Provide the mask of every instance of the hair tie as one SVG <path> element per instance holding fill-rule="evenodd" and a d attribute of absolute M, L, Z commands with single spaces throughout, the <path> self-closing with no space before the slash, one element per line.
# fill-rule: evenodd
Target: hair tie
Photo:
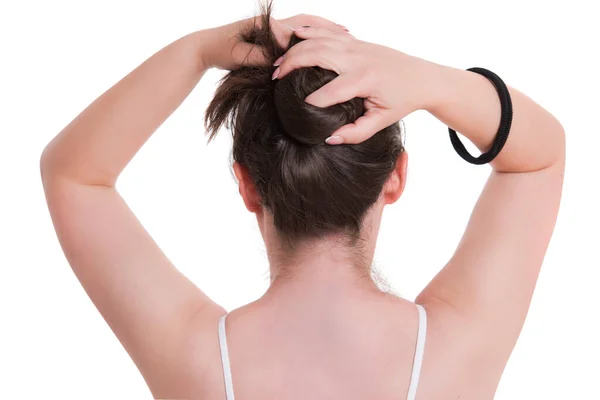
<path fill-rule="evenodd" d="M 483 75 L 494 85 L 499 96 L 501 105 L 501 116 L 499 128 L 491 148 L 488 152 L 482 154 L 478 157 L 472 156 L 466 149 L 454 130 L 449 127 L 450 140 L 457 153 L 465 160 L 470 163 L 478 165 L 489 163 L 498 155 L 506 143 L 511 126 L 513 114 L 512 103 L 509 91 L 507 87 L 500 77 L 491 71 L 484 68 L 474 67 L 466 70 Z"/>

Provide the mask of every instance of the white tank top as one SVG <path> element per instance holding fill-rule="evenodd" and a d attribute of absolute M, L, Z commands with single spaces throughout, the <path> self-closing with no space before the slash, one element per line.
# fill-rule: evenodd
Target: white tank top
<path fill-rule="evenodd" d="M 416 395 L 420 374 L 423 358 L 426 337 L 427 319 L 425 310 L 422 306 L 417 304 L 416 306 L 419 313 L 419 321 L 416 345 L 408 393 L 407 400 L 414 400 Z M 226 337 L 225 322 L 227 313 L 220 318 L 218 326 L 218 331 L 224 379 L 226 394 L 226 400 L 235 400 L 234 395 L 228 349 Z"/>

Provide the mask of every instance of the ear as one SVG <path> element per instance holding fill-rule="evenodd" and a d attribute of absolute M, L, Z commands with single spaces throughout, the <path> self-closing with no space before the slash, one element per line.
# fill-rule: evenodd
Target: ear
<path fill-rule="evenodd" d="M 408 155 L 406 151 L 402 151 L 398 156 L 395 167 L 385 184 L 383 190 L 384 204 L 392 204 L 398 200 L 404 190 L 407 176 L 407 171 Z"/>
<path fill-rule="evenodd" d="M 238 188 L 247 209 L 251 212 L 256 213 L 261 209 L 261 200 L 260 196 L 256 190 L 254 183 L 249 174 L 248 169 L 244 166 L 237 162 L 233 162 L 234 173 L 238 181 Z"/>

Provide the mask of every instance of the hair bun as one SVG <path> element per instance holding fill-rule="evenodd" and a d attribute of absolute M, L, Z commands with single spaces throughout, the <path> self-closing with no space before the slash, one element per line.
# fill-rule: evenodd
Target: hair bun
<path fill-rule="evenodd" d="M 361 235 L 364 218 L 370 207 L 379 199 L 383 186 L 395 167 L 398 156 L 403 150 L 398 123 L 388 126 L 361 143 L 329 147 L 324 140 L 342 126 L 355 121 L 364 113 L 364 98 L 356 98 L 324 108 L 313 106 L 305 101 L 306 97 L 337 77 L 336 72 L 317 67 L 297 68 L 276 81 L 271 79 L 275 67 L 271 64 L 302 39 L 293 34 L 286 48 L 281 45 L 271 27 L 271 0 L 263 5 L 260 23 L 249 24 L 239 37 L 240 41 L 259 46 L 268 62 L 263 65 L 243 66 L 227 73 L 220 82 L 206 111 L 205 120 L 210 141 L 223 126 L 230 128 L 233 138 L 232 159 L 246 169 L 249 177 L 255 185 L 261 208 L 270 214 L 284 253 L 297 250 L 296 244 L 308 239 L 323 238 L 332 233 L 342 234 L 349 239 L 348 244 L 354 248 L 362 247 Z"/>
<path fill-rule="evenodd" d="M 294 70 L 280 80 L 276 81 L 274 87 L 274 102 L 278 118 L 281 123 L 285 135 L 300 143 L 307 145 L 316 145 L 321 143 L 337 129 L 358 119 L 364 112 L 363 99 L 355 98 L 346 102 L 322 108 L 305 102 L 305 98 L 310 94 L 338 76 L 335 72 L 316 67 L 304 68 Z"/>

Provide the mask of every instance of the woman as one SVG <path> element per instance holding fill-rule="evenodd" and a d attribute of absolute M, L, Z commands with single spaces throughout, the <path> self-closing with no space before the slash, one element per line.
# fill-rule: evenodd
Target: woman
<path fill-rule="evenodd" d="M 318 17 L 302 15 L 282 20 L 271 19 L 269 6 L 262 16 L 187 35 L 156 53 L 91 104 L 47 145 L 41 159 L 41 170 L 48 206 L 63 250 L 82 285 L 138 367 L 156 398 L 234 399 L 281 399 L 491 399 L 523 324 L 558 211 L 565 160 L 565 136 L 561 125 L 552 115 L 517 90 L 510 88 L 514 111 L 511 132 L 503 149 L 491 164 L 493 168 L 454 256 L 413 302 L 380 291 L 369 274 L 383 208 L 400 198 L 406 179 L 407 156 L 400 140 L 398 121 L 415 110 L 425 110 L 472 141 L 483 153 L 490 148 L 499 126 L 500 106 L 495 89 L 485 77 L 423 60 L 386 47 L 356 40 L 341 26 Z M 271 286 L 261 298 L 228 314 L 174 268 L 115 190 L 116 179 L 141 146 L 186 97 L 209 68 L 231 69 L 220 85 L 205 117 L 211 138 L 226 121 L 234 134 L 234 169 L 244 203 L 256 217 L 267 248 L 271 272 Z"/>

